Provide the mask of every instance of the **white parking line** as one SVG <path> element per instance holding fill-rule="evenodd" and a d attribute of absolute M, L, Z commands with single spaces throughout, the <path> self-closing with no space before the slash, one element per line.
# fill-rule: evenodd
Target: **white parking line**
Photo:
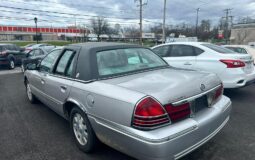
<path fill-rule="evenodd" d="M 13 74 L 17 73 L 21 73 L 21 68 L 17 67 L 16 68 L 12 70 L 6 69 L 1 69 L 0 71 L 0 75 Z"/>

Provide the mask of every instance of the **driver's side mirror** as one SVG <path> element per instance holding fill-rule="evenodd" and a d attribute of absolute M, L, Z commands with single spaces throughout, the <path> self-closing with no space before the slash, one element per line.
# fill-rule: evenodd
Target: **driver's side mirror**
<path fill-rule="evenodd" d="M 33 63 L 30 63 L 26 65 L 26 69 L 29 70 L 38 70 L 38 68 L 39 68 L 37 64 Z"/>

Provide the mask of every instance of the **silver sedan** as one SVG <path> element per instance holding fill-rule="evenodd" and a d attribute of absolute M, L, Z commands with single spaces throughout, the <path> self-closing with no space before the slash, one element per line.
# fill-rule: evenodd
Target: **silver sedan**
<path fill-rule="evenodd" d="M 149 49 L 135 45 L 114 43 L 88 43 L 84 44 L 76 44 L 65 47 L 61 53 L 57 52 L 52 52 L 43 59 L 40 64 L 28 64 L 24 79 L 28 98 L 33 104 L 38 99 L 60 115 L 69 120 L 72 134 L 77 145 L 81 150 L 87 153 L 93 151 L 97 147 L 98 140 L 114 148 L 135 158 L 153 160 L 178 159 L 194 150 L 209 140 L 219 132 L 225 125 L 229 119 L 231 108 L 231 100 L 223 95 L 223 85 L 216 75 L 208 73 L 174 68 L 170 66 L 161 58 L 155 54 Z"/>

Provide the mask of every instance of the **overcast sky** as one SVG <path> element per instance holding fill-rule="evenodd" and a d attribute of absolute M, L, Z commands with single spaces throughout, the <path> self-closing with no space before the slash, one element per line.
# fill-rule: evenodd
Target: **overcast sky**
<path fill-rule="evenodd" d="M 118 22 L 122 26 L 138 26 L 139 19 L 138 3 L 133 0 L 58 0 L 0 0 L 0 24 L 17 25 L 34 25 L 33 18 L 37 16 L 39 20 L 38 25 L 41 26 L 66 26 L 75 24 L 80 25 L 90 26 L 90 19 L 96 16 L 103 16 L 113 25 Z M 220 18 L 225 15 L 224 9 L 229 8 L 233 9 L 230 14 L 230 15 L 234 16 L 234 20 L 238 20 L 239 18 L 248 16 L 253 17 L 255 16 L 255 0 L 167 0 L 167 25 L 174 25 L 185 22 L 190 25 L 194 25 L 196 18 L 196 8 L 201 8 L 199 15 L 199 19 L 207 19 L 211 20 L 213 24 L 217 24 Z M 143 1 L 148 4 L 144 6 L 144 27 L 149 27 L 161 23 L 163 14 L 163 0 L 145 0 Z"/>

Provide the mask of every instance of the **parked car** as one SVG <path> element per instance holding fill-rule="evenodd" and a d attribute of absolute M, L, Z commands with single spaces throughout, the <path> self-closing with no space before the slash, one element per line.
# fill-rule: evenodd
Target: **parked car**
<path fill-rule="evenodd" d="M 224 45 L 224 47 L 234 51 L 235 52 L 242 54 L 248 54 L 252 56 L 254 60 L 254 65 L 255 63 L 255 48 L 252 47 L 248 45 Z"/>
<path fill-rule="evenodd" d="M 255 72 L 253 62 L 253 60 L 251 56 L 247 54 L 240 54 L 226 48 L 218 46 L 213 44 L 200 42 L 178 42 L 174 43 L 170 43 L 157 46 L 152 48 L 154 52 L 155 52 L 166 60 L 173 67 L 189 69 L 201 71 L 205 71 L 217 74 L 223 82 L 225 88 L 238 88 L 246 86 L 253 83 L 255 80 Z"/>
<path fill-rule="evenodd" d="M 14 44 L 0 44 L 0 65 L 5 66 L 6 66 L 10 69 L 14 69 L 16 65 L 20 65 L 21 63 L 21 59 L 25 57 L 27 55 L 22 51 L 25 51 L 16 45 Z"/>
<path fill-rule="evenodd" d="M 26 58 L 23 58 L 22 60 L 21 69 L 23 73 L 26 69 L 27 64 L 31 63 L 35 63 L 35 64 L 37 63 L 47 55 L 49 53 L 43 48 L 36 48 L 32 50 L 27 53 Z M 61 47 L 57 48 L 56 48 L 51 51 L 52 52 L 61 52 L 62 47 L 61 49 Z"/>
<path fill-rule="evenodd" d="M 43 43 L 39 44 L 30 44 L 27 46 L 25 46 L 25 51 L 28 52 L 32 50 L 32 49 L 39 48 L 43 48 L 48 52 L 56 47 L 54 46 L 49 44 Z"/>
<path fill-rule="evenodd" d="M 106 43 L 93 42 L 89 43 L 68 45 L 60 52 L 51 52 L 43 59 L 39 65 L 33 64 L 28 64 L 28 69 L 25 73 L 24 79 L 28 98 L 30 102 L 34 102 L 38 99 L 69 121 L 72 134 L 77 145 L 83 152 L 91 152 L 96 146 L 98 140 L 114 148 L 135 158 L 151 160 L 158 159 L 162 160 L 177 159 L 191 152 L 209 140 L 221 130 L 229 119 L 231 108 L 231 103 L 230 99 L 223 95 L 223 87 L 221 81 L 215 74 L 178 69 L 170 67 L 165 61 L 150 50 L 136 45 L 115 43 Z"/>

